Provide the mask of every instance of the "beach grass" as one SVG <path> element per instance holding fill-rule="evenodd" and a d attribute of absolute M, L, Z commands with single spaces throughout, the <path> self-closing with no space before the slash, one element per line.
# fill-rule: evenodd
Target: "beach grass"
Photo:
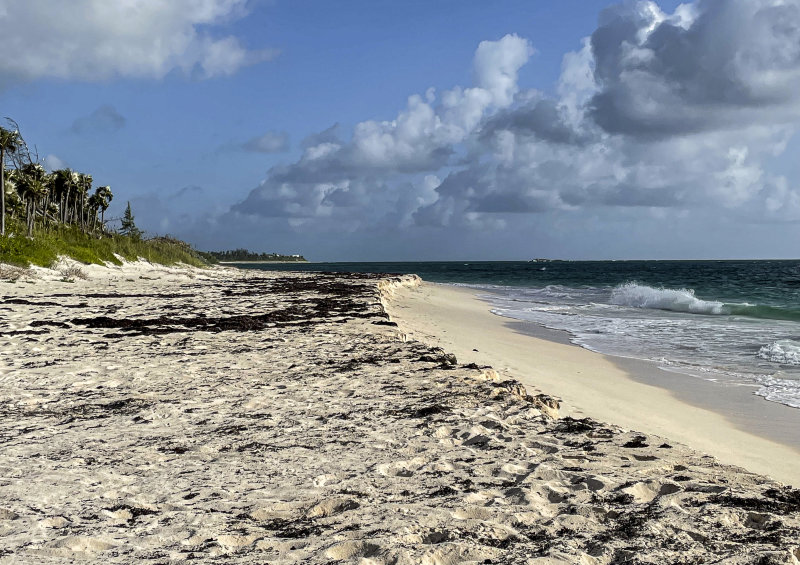
<path fill-rule="evenodd" d="M 59 256 L 66 256 L 86 264 L 121 264 L 119 257 L 132 261 L 142 258 L 153 263 L 172 265 L 180 263 L 201 267 L 207 266 L 209 262 L 188 244 L 179 240 L 167 237 L 146 238 L 116 234 L 108 234 L 98 235 L 85 233 L 75 226 L 61 226 L 34 231 L 34 238 L 25 237 L 24 226 L 11 223 L 6 236 L 0 236 L 0 262 L 25 267 L 31 265 L 50 267 L 56 262 Z"/>

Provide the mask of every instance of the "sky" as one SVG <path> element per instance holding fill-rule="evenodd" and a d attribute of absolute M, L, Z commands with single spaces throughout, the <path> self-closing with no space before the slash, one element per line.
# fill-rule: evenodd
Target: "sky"
<path fill-rule="evenodd" d="M 120 216 L 128 200 L 140 229 L 185 239 L 203 251 L 245 247 L 258 252 L 300 253 L 319 261 L 594 259 L 800 258 L 800 0 L 607 1 L 603 0 L 349 0 L 338 2 L 319 0 L 0 0 L 0 33 L 5 41 L 0 63 L 0 116 L 12 117 L 48 169 L 67 167 L 92 174 L 96 185 L 110 185 L 115 196 L 107 217 Z"/>

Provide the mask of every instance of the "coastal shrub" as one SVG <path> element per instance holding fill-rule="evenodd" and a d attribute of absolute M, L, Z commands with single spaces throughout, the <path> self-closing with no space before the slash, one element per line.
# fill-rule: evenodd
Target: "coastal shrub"
<path fill-rule="evenodd" d="M 88 277 L 85 271 L 83 271 L 80 267 L 74 266 L 70 266 L 60 270 L 59 273 L 64 279 L 73 279 L 77 278 L 86 280 Z"/>
<path fill-rule="evenodd" d="M 16 281 L 30 274 L 30 271 L 26 268 L 10 265 L 4 265 L 0 264 L 0 280 L 5 281 Z"/>
<path fill-rule="evenodd" d="M 12 223 L 7 226 L 7 234 L 0 237 L 0 262 L 23 267 L 34 265 L 46 267 L 51 265 L 57 258 L 57 254 L 45 241 L 25 237 L 25 231 Z"/>
<path fill-rule="evenodd" d="M 105 234 L 101 236 L 83 233 L 77 226 L 62 226 L 35 230 L 33 238 L 27 238 L 24 224 L 11 222 L 8 226 L 7 235 L 0 237 L 0 262 L 25 267 L 32 265 L 52 267 L 59 256 L 66 256 L 86 264 L 100 264 L 109 263 L 120 265 L 119 256 L 130 262 L 142 258 L 154 263 L 169 265 L 181 263 L 202 267 L 208 265 L 201 256 L 185 242 L 172 238 L 161 237 L 146 239 L 118 234 Z"/>

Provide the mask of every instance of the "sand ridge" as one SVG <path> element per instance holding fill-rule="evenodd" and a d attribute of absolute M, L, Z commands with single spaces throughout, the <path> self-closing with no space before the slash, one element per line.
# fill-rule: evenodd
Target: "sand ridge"
<path fill-rule="evenodd" d="M 405 339 L 383 308 L 395 287 L 418 283 L 414 277 L 246 272 L 229 269 L 188 270 L 126 265 L 116 270 L 91 272 L 88 279 L 67 283 L 56 278 L 0 283 L 0 563 L 94 562 L 141 563 L 224 562 L 426 564 L 485 563 L 799 563 L 800 493 L 665 440 L 586 419 L 558 418 L 558 402 L 545 395 L 530 395 L 519 383 L 421 342 Z"/>

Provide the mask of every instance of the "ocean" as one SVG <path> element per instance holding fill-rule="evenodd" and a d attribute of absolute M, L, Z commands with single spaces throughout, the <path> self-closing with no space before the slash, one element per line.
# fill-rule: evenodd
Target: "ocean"
<path fill-rule="evenodd" d="M 746 386 L 767 400 L 800 409 L 800 261 L 594 261 L 333 263 L 284 264 L 237 264 L 241 267 L 272 270 L 289 270 L 415 273 L 428 281 L 465 286 L 479 290 L 495 314 L 569 333 L 572 343 L 600 353 L 650 361 L 662 368 L 730 386 Z"/>

